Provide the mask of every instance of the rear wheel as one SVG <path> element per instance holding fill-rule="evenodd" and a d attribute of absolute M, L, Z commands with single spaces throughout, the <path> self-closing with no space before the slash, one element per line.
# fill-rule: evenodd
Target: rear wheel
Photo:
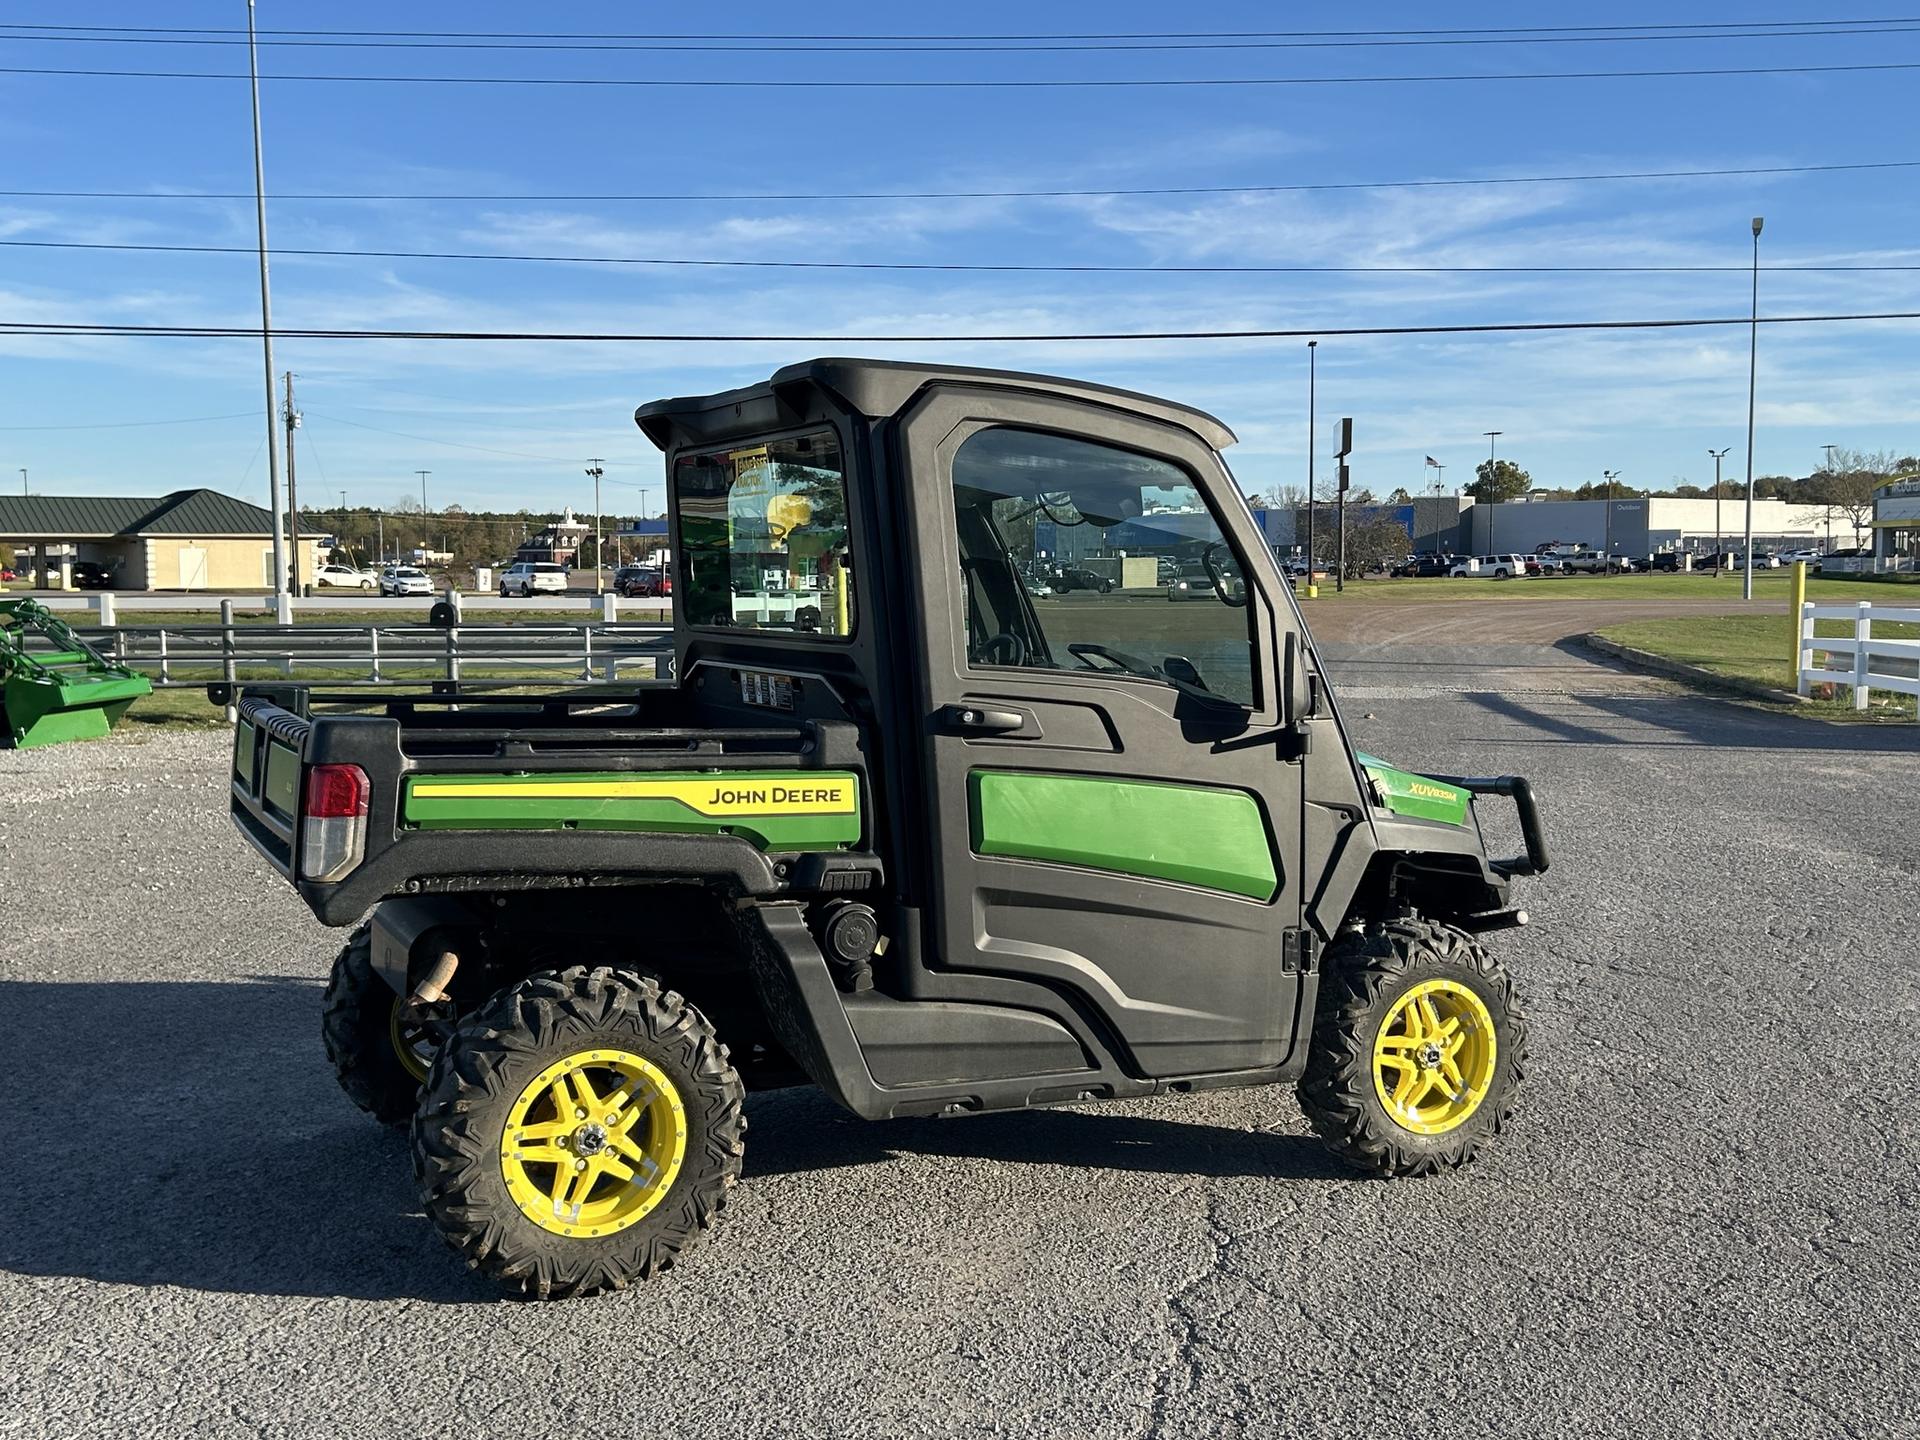
<path fill-rule="evenodd" d="M 708 1020 L 683 998 L 648 979 L 610 969 L 578 967 L 534 976 L 502 993 L 459 1027 L 436 1060 L 411 1128 L 414 1168 L 428 1216 L 470 1267 L 539 1298 L 561 1298 L 623 1287 L 669 1266 L 715 1224 L 740 1173 L 745 1134 L 744 1087 Z"/>
<path fill-rule="evenodd" d="M 411 1117 L 432 1056 L 432 1045 L 422 1028 L 407 1019 L 403 1000 L 372 970 L 370 925 L 362 924 L 337 956 L 323 1000 L 322 1035 L 341 1088 L 357 1106 L 386 1124 L 402 1124 Z"/>
<path fill-rule="evenodd" d="M 1527 1028 L 1506 972 L 1469 934 L 1439 923 L 1404 918 L 1343 939 L 1328 949 L 1308 1064 L 1299 1086 L 1300 1103 L 1311 1124 L 1331 1150 L 1356 1167 L 1383 1175 L 1418 1175 L 1462 1166 L 1499 1133 L 1511 1115 L 1524 1070 Z"/>

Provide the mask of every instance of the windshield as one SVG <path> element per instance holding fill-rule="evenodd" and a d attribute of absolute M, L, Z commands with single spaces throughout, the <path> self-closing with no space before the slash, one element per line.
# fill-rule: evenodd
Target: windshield
<path fill-rule="evenodd" d="M 677 597 L 688 624 L 799 631 L 842 638 L 850 633 L 854 620 L 851 577 L 845 566 L 848 544 L 846 479 L 839 441 L 832 432 L 824 432 L 677 458 L 673 477 L 680 531 Z"/>

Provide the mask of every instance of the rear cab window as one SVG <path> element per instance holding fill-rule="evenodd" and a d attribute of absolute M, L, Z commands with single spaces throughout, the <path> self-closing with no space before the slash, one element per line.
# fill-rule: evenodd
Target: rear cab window
<path fill-rule="evenodd" d="M 679 528 L 676 602 L 689 625 L 789 631 L 835 638 L 849 637 L 856 621 L 851 573 L 846 564 L 849 544 L 847 482 L 839 439 L 832 431 L 819 432 L 680 456 L 674 461 L 673 482 Z"/>

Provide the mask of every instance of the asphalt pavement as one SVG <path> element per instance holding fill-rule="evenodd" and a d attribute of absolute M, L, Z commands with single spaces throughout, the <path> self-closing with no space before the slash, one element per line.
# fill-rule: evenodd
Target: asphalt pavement
<path fill-rule="evenodd" d="M 354 1112 L 329 1075 L 317 1032 L 321 983 L 342 935 L 319 927 L 231 830 L 223 809 L 224 734 L 130 733 L 95 744 L 0 755 L 0 1092 L 10 1122 L 0 1198 L 0 1435 L 1299 1436 L 1887 1436 L 1916 1433 L 1915 1297 L 1920 1284 L 1920 1107 L 1916 1107 L 1919 731 L 1835 726 L 1688 695 L 1548 649 L 1497 671 L 1471 652 L 1355 655 L 1327 647 L 1359 744 L 1411 767 L 1531 775 L 1556 859 L 1523 893 L 1537 923 L 1492 942 L 1517 977 L 1532 1021 L 1532 1056 L 1521 1114 L 1497 1147 L 1462 1174 L 1411 1183 L 1357 1179 L 1323 1156 L 1283 1088 L 954 1121 L 863 1124 L 804 1090 L 754 1098 L 745 1178 L 723 1227 L 667 1276 L 627 1294 L 553 1305 L 504 1301 L 464 1273 L 417 1211 L 402 1141 Z"/>

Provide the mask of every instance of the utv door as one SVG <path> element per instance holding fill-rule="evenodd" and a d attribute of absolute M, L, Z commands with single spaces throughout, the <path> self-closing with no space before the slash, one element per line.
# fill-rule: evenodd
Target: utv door
<path fill-rule="evenodd" d="M 1205 498 L 1234 492 L 1219 458 L 1196 436 L 1171 424 L 1095 404 L 967 386 L 934 388 L 902 418 L 897 452 L 905 461 L 917 593 L 928 881 L 940 965 L 1030 980 L 1067 996 L 1105 1028 L 1142 1076 L 1161 1077 L 1269 1068 L 1289 1058 L 1299 994 L 1284 935 L 1299 923 L 1300 776 L 1281 728 L 1274 672 L 1282 621 L 1263 598 L 1278 593 L 1273 561 L 1245 506 Z M 1115 578 L 1114 589 L 1047 593 L 1050 565 L 1089 566 Z M 1183 605 L 1159 579 L 1158 554 L 1206 577 L 1206 593 Z"/>

